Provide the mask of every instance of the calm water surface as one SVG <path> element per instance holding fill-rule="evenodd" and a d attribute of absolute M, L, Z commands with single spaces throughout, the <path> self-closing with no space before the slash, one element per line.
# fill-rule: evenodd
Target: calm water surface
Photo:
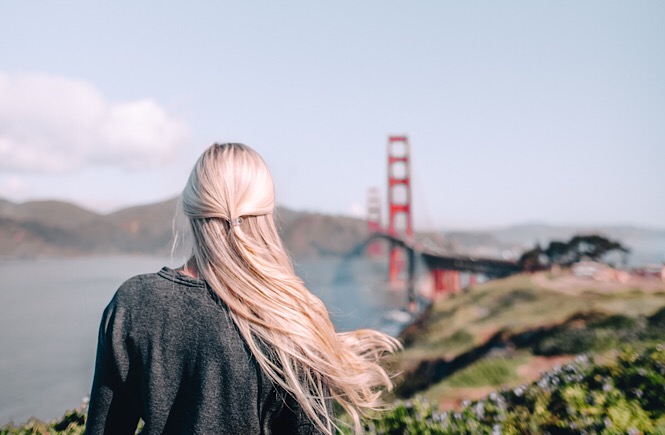
<path fill-rule="evenodd" d="M 0 386 L 0 426 L 12 420 L 18 423 L 33 415 L 45 421 L 62 416 L 65 410 L 78 407 L 91 388 L 98 327 L 102 312 L 121 283 L 133 275 L 158 271 L 163 266 L 176 267 L 180 265 L 165 257 L 118 257 L 28 260 L 0 262 Z M 387 291 L 381 283 L 386 275 L 385 265 L 359 259 L 345 265 L 334 259 L 301 261 L 296 263 L 297 272 L 305 281 L 308 287 L 324 301 L 338 330 L 348 330 L 363 327 L 374 327 L 395 334 L 400 326 L 385 320 L 384 314 L 404 305 L 404 293 Z"/>

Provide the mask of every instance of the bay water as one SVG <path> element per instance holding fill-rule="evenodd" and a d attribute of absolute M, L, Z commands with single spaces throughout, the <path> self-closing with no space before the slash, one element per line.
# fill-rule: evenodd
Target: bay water
<path fill-rule="evenodd" d="M 10 421 L 21 423 L 33 416 L 46 421 L 62 416 L 66 410 L 79 407 L 91 388 L 99 323 L 103 311 L 117 289 L 127 279 L 138 274 L 156 272 L 163 266 L 178 267 L 181 263 L 168 258 L 152 257 L 117 256 L 4 261 L 0 263 L 0 388 L 0 426 Z M 321 298 L 330 311 L 332 320 L 338 331 L 368 327 L 380 329 L 394 335 L 404 325 L 389 319 L 405 305 L 405 292 L 390 291 L 385 284 L 386 264 L 364 259 L 344 261 L 338 259 L 296 260 L 296 270 L 311 291 Z"/>

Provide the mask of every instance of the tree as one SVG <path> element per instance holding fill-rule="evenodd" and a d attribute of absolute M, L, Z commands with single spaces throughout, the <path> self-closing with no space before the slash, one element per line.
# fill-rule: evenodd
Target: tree
<path fill-rule="evenodd" d="M 617 250 L 624 253 L 628 253 L 629 249 L 623 246 L 620 242 L 614 241 L 596 234 L 590 235 L 575 235 L 568 243 L 569 252 L 572 256 L 572 262 L 576 262 L 585 257 L 595 261 L 600 259 L 609 252 Z"/>
<path fill-rule="evenodd" d="M 543 269 L 544 265 L 542 261 L 544 253 L 539 243 L 535 247 L 523 253 L 520 257 L 518 261 L 518 265 L 524 270 L 530 272 Z"/>
<path fill-rule="evenodd" d="M 552 265 L 556 264 L 566 266 L 580 261 L 585 258 L 596 261 L 599 260 L 606 254 L 613 251 L 619 251 L 624 253 L 628 253 L 629 249 L 625 247 L 619 242 L 611 240 L 603 236 L 595 234 L 588 235 L 576 235 L 567 242 L 551 241 L 545 251 L 538 244 L 533 248 L 523 253 L 517 263 L 526 271 L 533 271 L 543 269 L 546 264 Z"/>
<path fill-rule="evenodd" d="M 568 243 L 564 242 L 556 241 L 551 241 L 547 248 L 545 249 L 544 253 L 549 260 L 550 264 L 557 264 L 561 265 L 570 262 L 570 251 Z"/>

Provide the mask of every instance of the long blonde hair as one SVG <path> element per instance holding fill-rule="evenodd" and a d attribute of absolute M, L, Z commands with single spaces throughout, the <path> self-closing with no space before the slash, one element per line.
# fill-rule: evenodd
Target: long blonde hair
<path fill-rule="evenodd" d="M 336 333 L 323 303 L 307 289 L 302 281 L 294 272 L 292 264 L 282 244 L 274 223 L 274 188 L 270 172 L 258 153 L 242 143 L 213 144 L 204 152 L 195 165 L 182 195 L 183 212 L 189 219 L 194 240 L 193 255 L 200 275 L 228 306 L 233 319 L 255 358 L 269 378 L 293 396 L 310 419 L 324 433 L 331 434 L 338 425 L 326 404 L 332 398 L 351 416 L 356 432 L 360 432 L 360 418 L 368 412 L 381 408 L 381 389 L 392 389 L 391 379 L 379 362 L 380 357 L 399 348 L 399 344 L 395 339 L 377 331 L 367 329 L 343 333 Z"/>

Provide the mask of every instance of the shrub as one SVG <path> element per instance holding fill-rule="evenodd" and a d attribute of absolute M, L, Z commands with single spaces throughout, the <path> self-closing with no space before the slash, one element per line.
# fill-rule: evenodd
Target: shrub
<path fill-rule="evenodd" d="M 650 328 L 657 328 L 661 330 L 661 331 L 665 331 L 665 306 L 650 316 L 648 321 Z"/>
<path fill-rule="evenodd" d="M 628 316 L 623 315 L 619 314 L 614 314 L 599 319 L 590 323 L 588 327 L 595 328 L 600 328 L 616 330 L 626 330 L 635 328 L 637 325 L 637 320 Z"/>
<path fill-rule="evenodd" d="M 567 354 L 580 354 L 588 351 L 593 348 L 596 342 L 596 333 L 593 329 L 581 328 L 566 328 L 558 331 L 536 343 L 533 347 L 534 354 L 547 356 Z"/>
<path fill-rule="evenodd" d="M 61 418 L 48 423 L 43 422 L 37 419 L 31 419 L 26 423 L 20 426 L 16 426 L 11 423 L 0 428 L 0 435 L 46 435 L 57 434 L 80 435 L 84 433 L 85 427 L 86 414 L 82 407 L 75 410 L 69 411 Z"/>
<path fill-rule="evenodd" d="M 544 433 L 569 434 L 662 433 L 665 429 L 665 410 L 662 405 L 662 399 L 665 395 L 665 348 L 661 345 L 650 347 L 640 353 L 630 349 L 624 350 L 615 361 L 602 365 L 597 365 L 585 357 L 578 357 L 575 363 L 558 368 L 545 375 L 538 381 L 528 385 L 493 393 L 486 399 L 465 403 L 460 411 L 438 412 L 435 405 L 421 399 L 398 403 L 389 411 L 365 423 L 366 432 L 373 434 L 503 434 Z"/>

